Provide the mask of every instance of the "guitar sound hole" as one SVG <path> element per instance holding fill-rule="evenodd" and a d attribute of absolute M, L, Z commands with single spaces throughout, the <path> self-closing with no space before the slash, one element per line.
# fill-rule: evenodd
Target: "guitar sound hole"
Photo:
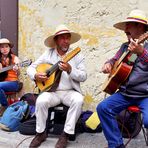
<path fill-rule="evenodd" d="M 45 86 L 45 82 L 42 82 L 43 86 Z"/>

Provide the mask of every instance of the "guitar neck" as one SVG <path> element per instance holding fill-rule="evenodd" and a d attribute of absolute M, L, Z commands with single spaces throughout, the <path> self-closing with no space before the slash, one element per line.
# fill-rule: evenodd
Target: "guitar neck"
<path fill-rule="evenodd" d="M 57 70 L 58 70 L 59 66 L 58 67 L 59 62 L 58 62 L 51 67 L 51 68 L 46 71 L 46 73 L 48 77 L 52 74 Z"/>
<path fill-rule="evenodd" d="M 27 66 L 31 64 L 32 60 L 26 60 L 22 62 L 17 64 L 19 67 L 23 67 Z M 13 65 L 14 66 L 16 65 L 14 64 L 11 65 L 6 67 L 3 67 L 0 71 L 0 73 L 13 69 Z"/>
<path fill-rule="evenodd" d="M 76 48 L 65 55 L 65 56 L 62 60 L 63 62 L 67 62 L 71 59 L 77 54 L 79 53 L 81 49 L 78 47 Z M 59 66 L 57 65 L 61 62 L 59 60 L 57 63 L 53 65 L 50 69 L 46 71 L 46 73 L 48 77 L 57 70 L 58 70 Z"/>
<path fill-rule="evenodd" d="M 148 37 L 148 32 L 147 32 L 143 34 L 138 38 L 137 44 L 138 43 L 139 44 L 145 41 Z M 126 57 L 130 52 L 128 49 L 127 51 L 123 53 L 123 54 L 119 60 L 118 63 L 120 64 Z"/>
<path fill-rule="evenodd" d="M 67 62 L 71 59 L 82 50 L 78 47 L 76 48 L 72 51 L 71 51 L 68 53 L 66 55 L 63 59 L 63 62 Z"/>
<path fill-rule="evenodd" d="M 144 40 L 148 38 L 148 32 L 145 33 L 139 37 L 138 41 L 136 42 L 139 44 L 143 42 Z M 119 65 L 124 59 L 125 59 L 128 54 L 130 54 L 130 51 L 128 50 L 124 52 L 120 58 L 118 62 Z"/>
<path fill-rule="evenodd" d="M 15 65 L 11 65 L 6 67 L 5 67 L 0 70 L 0 73 L 7 71 L 14 68 L 12 67 Z"/>
<path fill-rule="evenodd" d="M 118 62 L 119 65 L 127 56 L 130 52 L 129 50 L 128 50 L 124 52 L 120 58 Z"/>

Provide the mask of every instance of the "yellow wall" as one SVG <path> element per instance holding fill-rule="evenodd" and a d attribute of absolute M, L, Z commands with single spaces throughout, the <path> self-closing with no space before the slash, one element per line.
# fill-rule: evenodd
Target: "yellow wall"
<path fill-rule="evenodd" d="M 78 43 L 72 46 L 74 47 L 79 46 L 86 59 L 86 64 L 88 75 L 87 81 L 82 84 L 82 89 L 84 94 L 88 94 L 95 98 L 95 103 L 99 101 L 104 98 L 104 94 L 101 90 L 102 84 L 107 76 L 101 73 L 101 67 L 105 61 L 111 57 L 116 51 L 119 47 L 122 42 L 126 40 L 124 33 L 120 31 L 113 28 L 113 24 L 120 21 L 124 19 L 132 9 L 138 8 L 147 11 L 148 1 L 142 0 L 113 0 L 115 1 L 107 0 L 69 0 L 53 0 L 55 1 L 47 0 L 19 0 L 19 55 L 21 60 L 32 59 L 33 61 L 39 57 L 43 53 L 46 48 L 44 42 L 45 38 L 52 34 L 56 26 L 63 23 L 69 26 L 73 30 L 81 34 L 82 38 Z M 30 80 L 26 74 L 26 68 L 22 69 L 21 79 L 24 83 L 24 92 L 32 92 L 33 90 L 34 83 Z"/>

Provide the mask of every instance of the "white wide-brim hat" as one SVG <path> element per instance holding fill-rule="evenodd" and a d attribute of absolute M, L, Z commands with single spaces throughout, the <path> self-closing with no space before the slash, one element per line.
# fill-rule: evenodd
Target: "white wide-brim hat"
<path fill-rule="evenodd" d="M 14 45 L 6 38 L 1 38 L 0 40 L 0 44 L 8 44 L 10 47 L 11 49 Z"/>
<path fill-rule="evenodd" d="M 131 22 L 136 22 L 141 23 L 147 26 L 147 31 L 148 29 L 148 20 L 147 20 L 145 12 L 144 12 L 141 10 L 136 9 L 136 10 L 131 11 L 129 15 L 126 19 L 126 20 L 120 22 L 113 25 L 114 27 L 121 30 L 125 30 L 126 23 Z"/>
<path fill-rule="evenodd" d="M 52 48 L 56 46 L 54 39 L 56 36 L 63 34 L 70 33 L 71 35 L 70 45 L 71 44 L 72 44 L 80 40 L 81 37 L 80 34 L 74 32 L 69 30 L 65 25 L 59 25 L 56 29 L 55 33 L 47 38 L 45 39 L 44 44 L 48 47 L 52 47 Z"/>

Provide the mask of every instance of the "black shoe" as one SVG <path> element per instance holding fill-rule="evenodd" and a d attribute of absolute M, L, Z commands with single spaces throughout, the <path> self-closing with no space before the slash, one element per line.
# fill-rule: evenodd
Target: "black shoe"
<path fill-rule="evenodd" d="M 47 137 L 47 135 L 45 131 L 41 133 L 37 133 L 36 135 L 31 142 L 29 148 L 36 148 L 41 145 L 41 143 L 45 141 Z"/>
<path fill-rule="evenodd" d="M 117 148 L 125 148 L 125 146 L 126 145 L 122 144 L 116 147 Z"/>
<path fill-rule="evenodd" d="M 55 148 L 66 148 L 68 141 L 69 135 L 67 133 L 63 132 L 60 136 L 56 144 Z"/>

